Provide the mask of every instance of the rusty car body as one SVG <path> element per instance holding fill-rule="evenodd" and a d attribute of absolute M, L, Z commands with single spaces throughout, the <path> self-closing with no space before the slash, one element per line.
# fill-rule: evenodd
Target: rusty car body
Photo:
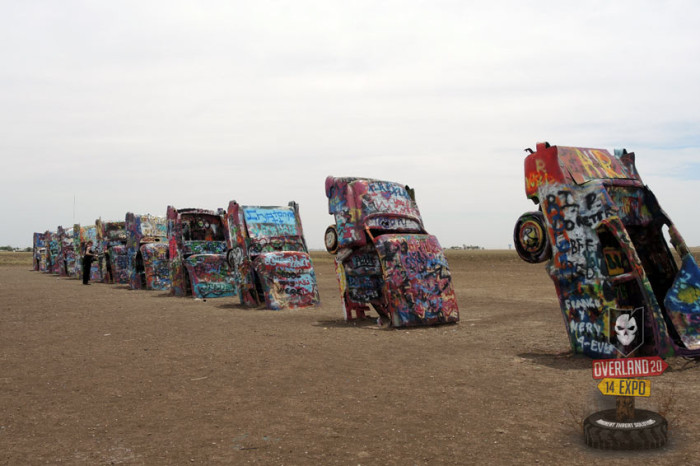
<path fill-rule="evenodd" d="M 609 358 L 621 355 L 700 356 L 700 270 L 677 229 L 637 172 L 634 153 L 618 150 L 612 153 L 604 149 L 555 146 L 540 142 L 525 160 L 525 189 L 527 197 L 539 205 L 539 210 L 523 214 L 517 222 L 514 231 L 514 241 L 520 258 L 533 263 L 548 261 L 546 269 L 554 283 L 572 351 L 598 358 Z M 636 342 L 633 348 L 630 337 L 633 333 Z"/>
<path fill-rule="evenodd" d="M 226 261 L 226 239 L 224 213 L 223 208 L 216 211 L 196 208 L 177 209 L 171 205 L 167 208 L 168 242 L 171 276 L 171 292 L 177 296 L 191 295 L 195 298 L 214 298 L 238 295 L 238 284 Z"/>
<path fill-rule="evenodd" d="M 33 232 L 33 270 L 45 272 L 47 268 L 46 255 L 46 244 L 44 238 L 46 233 L 37 232 Z"/>
<path fill-rule="evenodd" d="M 426 231 L 412 190 L 403 184 L 366 178 L 328 176 L 325 183 L 325 191 L 329 204 L 329 213 L 334 216 L 335 223 L 326 229 L 324 242 L 327 250 L 335 256 L 336 271 L 340 287 L 345 319 L 351 320 L 353 310 L 357 317 L 363 317 L 371 304 L 382 321 L 396 327 L 427 325 L 459 321 L 459 313 L 448 264 L 437 238 Z"/>
<path fill-rule="evenodd" d="M 227 241 L 228 245 L 227 258 L 230 267 L 238 279 L 240 287 L 239 296 L 242 304 L 252 307 L 265 304 L 266 308 L 273 310 L 303 308 L 318 305 L 320 301 L 315 273 L 303 233 L 298 206 L 294 201 L 285 206 L 243 206 L 234 201 L 230 201 L 226 215 L 228 226 Z"/>
<path fill-rule="evenodd" d="M 80 264 L 80 250 L 76 251 L 74 237 L 77 230 L 73 227 L 65 229 L 60 225 L 57 230 L 58 240 L 60 251 L 57 259 L 59 263 L 59 275 L 62 276 L 74 278 L 79 278 L 80 274 L 79 270 Z"/>
<path fill-rule="evenodd" d="M 125 221 L 103 221 L 99 218 L 96 223 L 101 254 L 102 254 L 100 265 L 104 281 L 113 283 L 124 284 L 129 284 L 129 259 L 127 247 L 127 238 Z"/>
<path fill-rule="evenodd" d="M 128 284 L 131 289 L 141 289 L 167 291 L 171 289 L 170 265 L 169 267 L 167 236 L 167 223 L 165 218 L 148 214 L 142 215 L 128 212 L 125 217 L 124 227 L 126 232 L 126 255 Z"/>

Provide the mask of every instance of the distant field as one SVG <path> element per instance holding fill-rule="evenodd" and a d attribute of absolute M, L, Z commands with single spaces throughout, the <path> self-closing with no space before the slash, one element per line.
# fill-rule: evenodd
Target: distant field
<path fill-rule="evenodd" d="M 0 266 L 21 266 L 32 267 L 32 252 L 10 252 L 0 251 Z"/>

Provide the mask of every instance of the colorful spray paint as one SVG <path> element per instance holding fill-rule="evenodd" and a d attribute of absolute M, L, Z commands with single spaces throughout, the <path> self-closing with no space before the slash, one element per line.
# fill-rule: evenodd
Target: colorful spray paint
<path fill-rule="evenodd" d="M 59 275 L 65 277 L 78 278 L 79 276 L 78 268 L 79 264 L 79 252 L 76 253 L 74 239 L 74 228 L 65 229 L 60 225 L 57 230 L 60 252 L 58 256 L 59 270 Z"/>
<path fill-rule="evenodd" d="M 95 224 L 89 226 L 79 227 L 80 244 L 79 249 L 81 258 L 80 277 L 82 279 L 82 256 L 83 256 L 88 242 L 92 241 L 94 248 L 98 255 L 98 260 L 93 261 L 90 268 L 90 275 L 89 280 L 95 282 L 103 282 L 103 276 L 99 256 L 101 253 L 101 248 L 98 240 L 97 225 Z"/>
<path fill-rule="evenodd" d="M 165 218 L 153 216 L 149 214 L 140 215 L 129 212 L 125 217 L 124 225 L 126 236 L 126 261 L 128 282 L 131 289 L 165 290 L 170 290 L 171 284 L 167 238 L 167 223 Z"/>
<path fill-rule="evenodd" d="M 539 211 L 524 214 L 515 225 L 514 238 L 517 251 L 524 260 L 531 262 L 548 261 L 547 270 L 554 283 L 572 350 L 597 358 L 615 357 L 624 351 L 620 345 L 622 324 L 617 325 L 613 316 L 637 314 L 644 323 L 638 330 L 643 337 L 636 355 L 700 355 L 700 273 L 682 238 L 636 170 L 634 154 L 621 150 L 612 154 L 602 149 L 551 146 L 543 142 L 525 160 L 525 194 L 541 207 Z M 664 236 L 665 231 L 682 262 L 680 269 Z"/>
<path fill-rule="evenodd" d="M 335 263 L 341 294 L 345 319 L 363 318 L 371 305 L 384 321 L 396 327 L 427 325 L 459 321 L 459 313 L 448 264 L 437 238 L 426 233 L 412 189 L 397 183 L 364 178 L 338 178 L 328 176 L 324 189 L 329 202 L 329 213 L 334 215 L 335 223 L 326 230 L 325 240 L 327 250 L 335 255 Z"/>
<path fill-rule="evenodd" d="M 242 206 L 231 200 L 226 214 L 227 224 L 228 263 L 240 284 L 239 298 L 245 306 L 258 306 L 264 303 L 267 309 L 277 310 L 303 308 L 318 305 L 320 301 L 315 273 L 304 237 L 298 206 L 294 201 L 285 206 Z"/>
<path fill-rule="evenodd" d="M 100 218 L 96 223 L 100 244 L 100 250 L 102 254 L 100 266 L 105 282 L 124 284 L 129 284 L 129 273 L 127 247 L 126 248 L 127 240 L 125 221 L 102 221 Z"/>
<path fill-rule="evenodd" d="M 46 272 L 46 248 L 44 239 L 45 233 L 34 232 L 33 235 L 33 268 L 35 271 L 39 271 Z"/>
<path fill-rule="evenodd" d="M 168 235 L 168 248 L 170 261 L 171 291 L 176 296 L 191 295 L 196 298 L 214 298 L 238 295 L 238 284 L 235 276 L 226 262 L 226 235 L 223 208 L 216 211 L 201 209 L 177 209 L 168 205 L 167 215 Z"/>

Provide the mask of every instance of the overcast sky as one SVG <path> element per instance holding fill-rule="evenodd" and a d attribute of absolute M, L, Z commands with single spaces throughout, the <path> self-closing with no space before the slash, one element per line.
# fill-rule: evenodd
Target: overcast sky
<path fill-rule="evenodd" d="M 545 140 L 554 145 L 634 150 L 639 173 L 692 247 L 700 244 L 700 1 L 437 1 L 301 1 L 70 1 L 0 0 L 0 152 L 2 159 L 0 245 L 30 246 L 33 232 L 103 220 L 123 220 L 127 211 L 165 216 L 167 205 L 215 209 L 235 200 L 244 205 L 285 205 L 292 199 L 299 203 L 308 246 L 321 249 L 323 231 L 331 222 L 324 190 L 325 176 L 363 176 L 405 183 L 414 188 L 426 227 L 446 247 L 465 244 L 508 249 L 517 216 L 536 207 L 524 197 L 523 150 Z"/>

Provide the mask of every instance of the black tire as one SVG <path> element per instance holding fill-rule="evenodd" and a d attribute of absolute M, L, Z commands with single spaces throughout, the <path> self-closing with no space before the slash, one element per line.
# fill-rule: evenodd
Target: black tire
<path fill-rule="evenodd" d="M 668 424 L 664 417 L 651 411 L 636 409 L 634 420 L 622 422 L 616 422 L 616 409 L 610 409 L 595 413 L 586 418 L 583 425 L 586 444 L 590 447 L 611 450 L 632 450 L 651 449 L 663 447 L 667 441 Z"/>
<path fill-rule="evenodd" d="M 330 225 L 326 230 L 324 234 L 324 244 L 327 250 L 331 254 L 335 254 L 338 250 L 338 235 L 336 227 L 334 225 Z"/>
<path fill-rule="evenodd" d="M 547 261 L 552 255 L 552 251 L 543 214 L 540 212 L 527 212 L 519 217 L 514 230 L 513 237 L 516 250 L 519 256 L 525 261 L 532 263 L 537 263 Z"/>

